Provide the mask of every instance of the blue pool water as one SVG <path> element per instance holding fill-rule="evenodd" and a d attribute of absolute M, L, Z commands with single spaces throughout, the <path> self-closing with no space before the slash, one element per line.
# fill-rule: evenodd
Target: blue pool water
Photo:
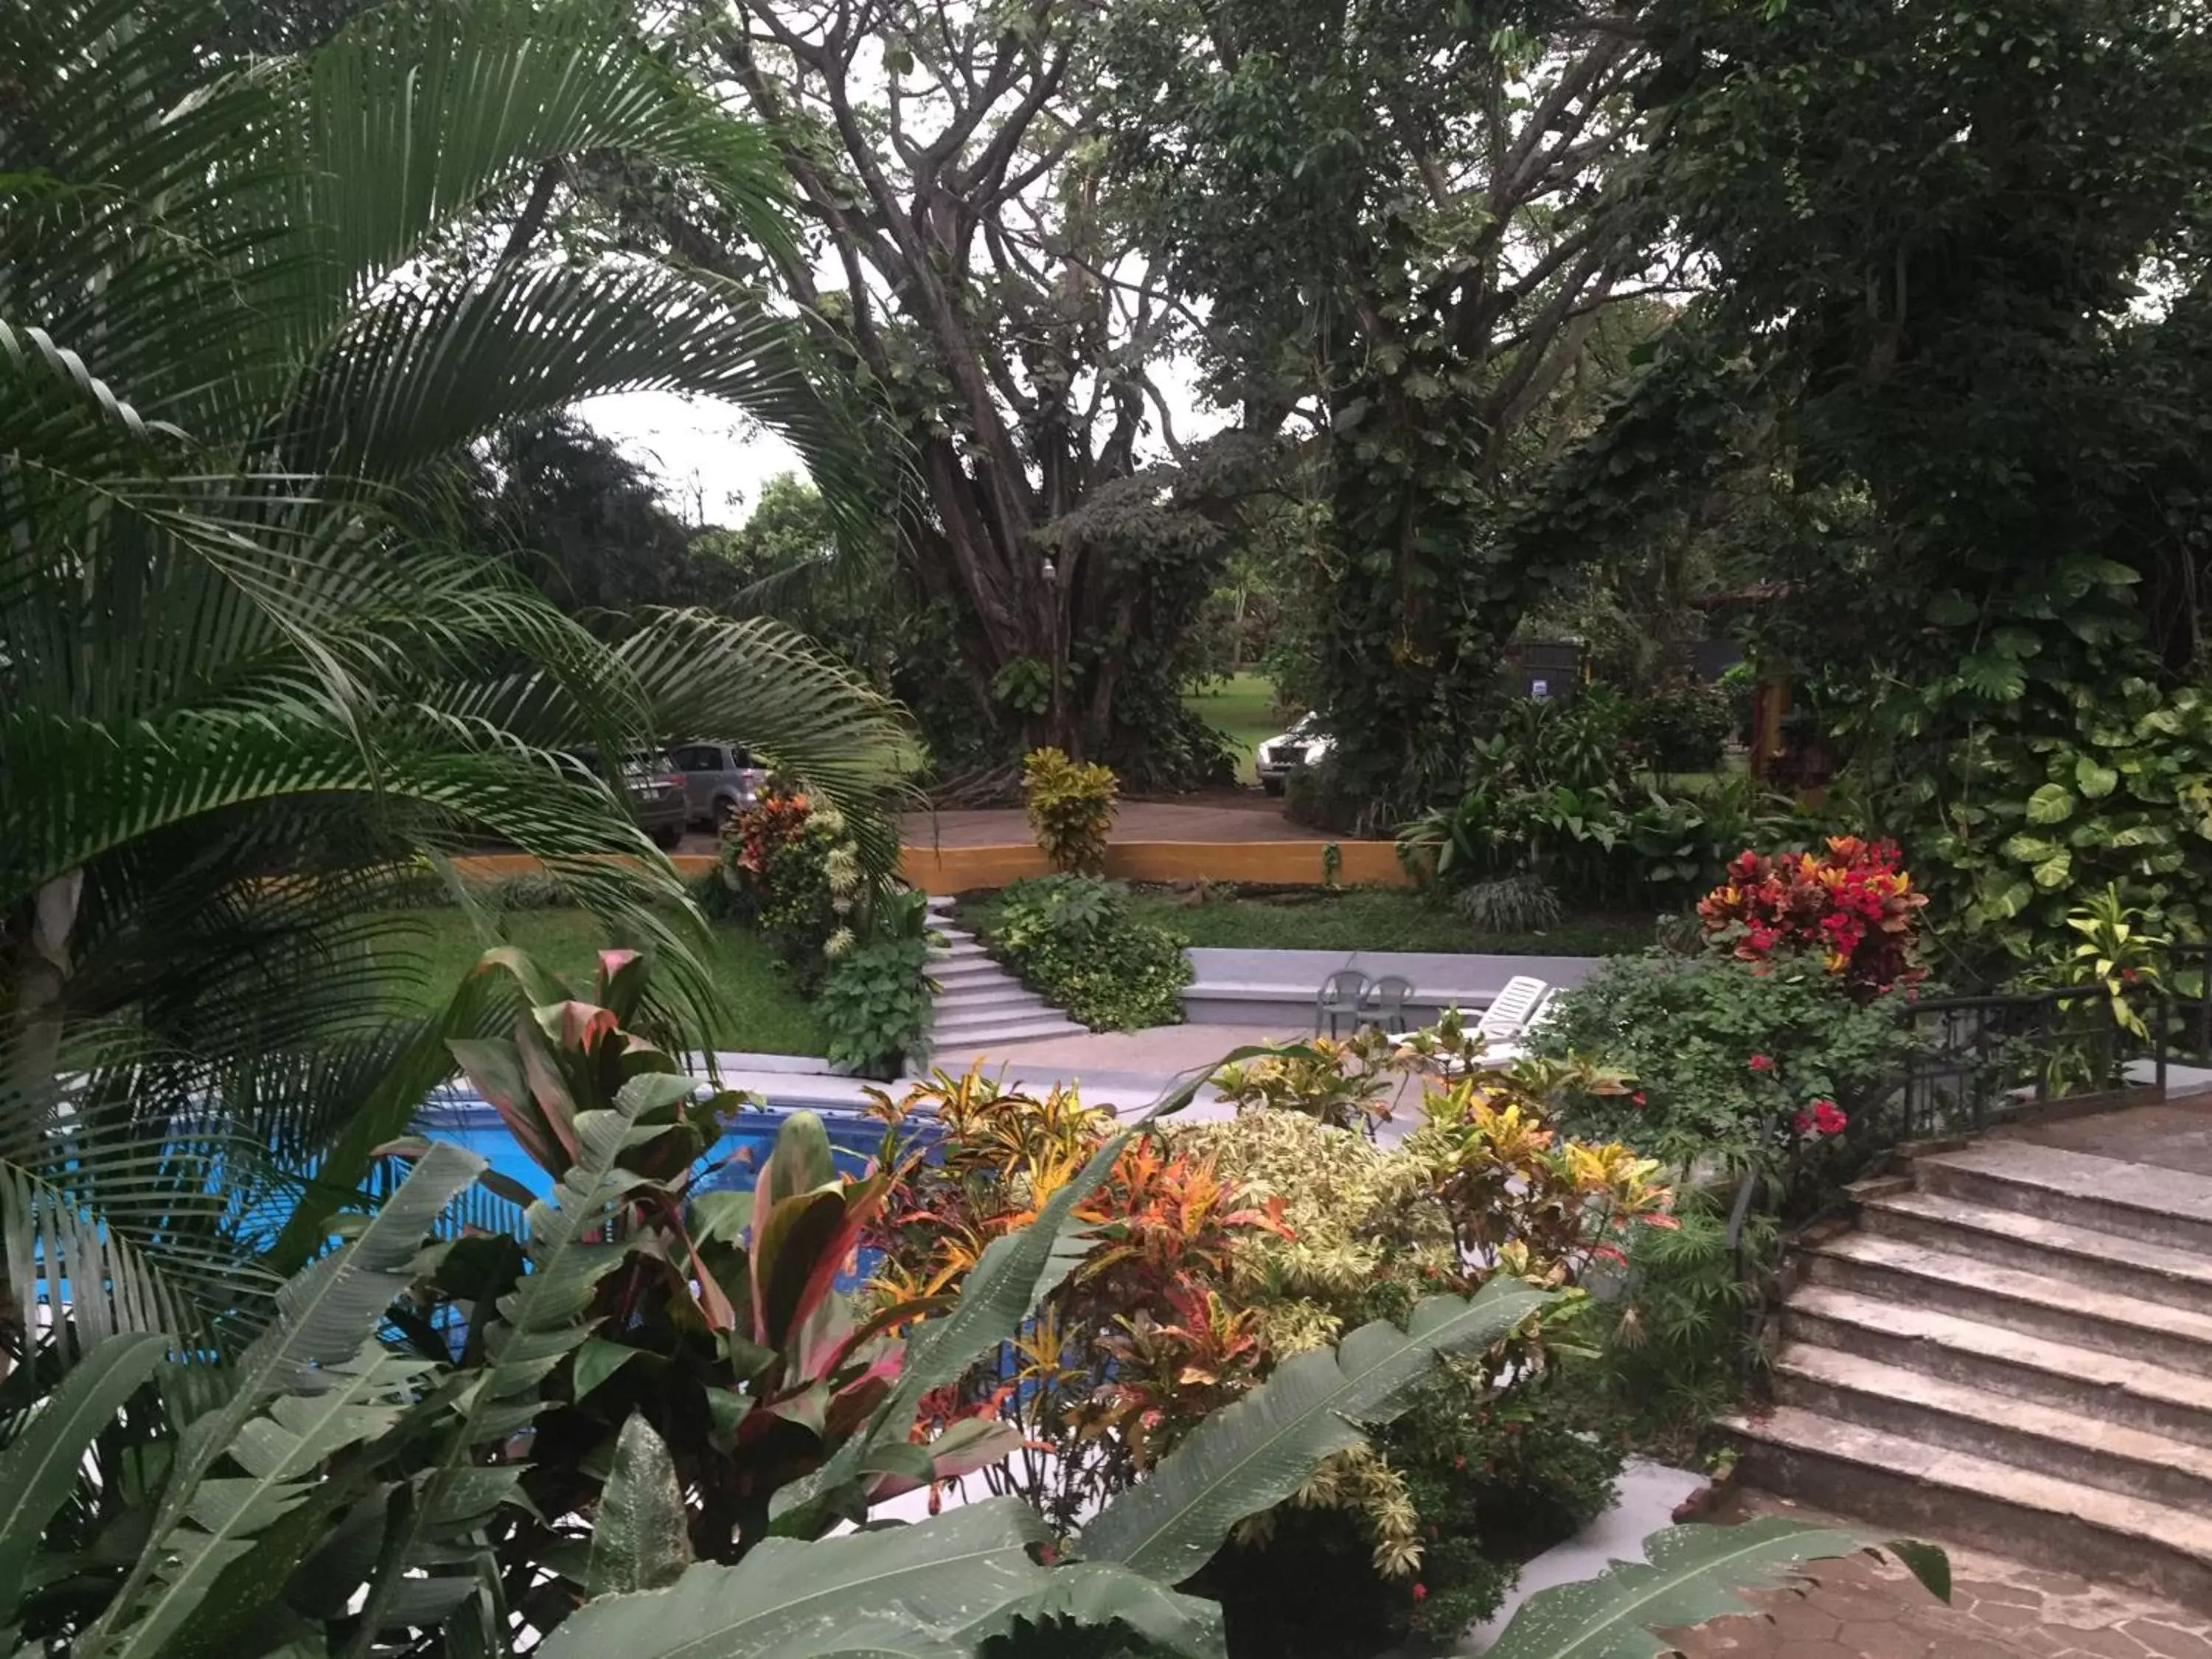
<path fill-rule="evenodd" d="M 552 1179 L 516 1142 L 494 1108 L 471 1091 L 449 1086 L 436 1091 L 416 1115 L 413 1127 L 419 1135 L 458 1145 L 487 1159 L 494 1170 L 541 1198 L 551 1195 Z M 726 1117 L 723 1134 L 695 1166 L 694 1190 L 751 1191 L 783 1123 L 799 1108 L 769 1104 Z M 855 1112 L 818 1111 L 841 1174 L 858 1177 L 876 1160 L 884 1144 L 884 1125 Z M 928 1132 L 910 1125 L 905 1134 L 910 1142 Z"/>

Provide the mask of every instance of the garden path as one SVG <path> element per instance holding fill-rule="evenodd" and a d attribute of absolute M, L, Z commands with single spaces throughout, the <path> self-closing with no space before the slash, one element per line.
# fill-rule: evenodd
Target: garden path
<path fill-rule="evenodd" d="M 2035 1570 L 2009 1559 L 1954 1548 L 1950 1551 L 1954 1584 L 1949 1605 L 1938 1601 L 1895 1564 L 1861 1557 L 1820 1565 L 1810 1589 L 1757 1592 L 1748 1597 L 1761 1616 L 1714 1620 L 1674 1637 L 1684 1659 L 2212 1659 L 2212 1617 L 2057 1571 Z M 1802 1509 L 1754 1493 L 1746 1495 L 1748 1509 L 1804 1515 Z"/>
<path fill-rule="evenodd" d="M 930 1034 L 934 1065 L 955 1070 L 965 1069 L 969 1054 L 982 1048 L 1065 1038 L 1081 1034 L 1085 1030 L 994 960 L 973 935 L 951 920 L 948 899 L 930 901 L 930 926 L 938 937 L 930 951 L 927 969 L 936 985 Z"/>

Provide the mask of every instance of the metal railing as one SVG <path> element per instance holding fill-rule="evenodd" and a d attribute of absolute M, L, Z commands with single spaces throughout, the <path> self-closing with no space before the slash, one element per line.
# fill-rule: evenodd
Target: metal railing
<path fill-rule="evenodd" d="M 2212 943 L 2173 945 L 2166 951 L 2172 963 L 2166 1005 L 2169 1018 L 2160 1028 L 2165 1052 L 2172 1060 L 2194 1066 L 2212 1066 Z"/>
<path fill-rule="evenodd" d="M 1899 1146 L 1978 1133 L 1995 1121 L 2070 1093 L 2094 1094 L 2123 1081 L 2130 1062 L 2149 1061 L 2152 1080 L 2161 1091 L 2167 1085 L 2170 1063 L 2196 1060 L 2212 1066 L 2212 945 L 2175 948 L 2175 981 L 2191 986 L 2188 994 L 2146 994 L 2138 1006 L 2148 1035 L 2135 1034 L 2121 1023 L 2104 988 L 2094 985 L 2033 992 L 1929 998 L 1911 1005 L 1903 1018 L 1918 1042 L 1902 1071 L 1854 1104 L 1844 1144 L 1856 1151 L 1840 1171 L 1832 1164 L 1817 1194 L 1790 1194 L 1786 1171 L 1756 1164 L 1744 1170 L 1731 1206 L 1726 1235 L 1753 1330 L 1765 1316 L 1765 1302 L 1745 1257 L 1745 1235 L 1764 1194 L 1776 1214 L 1796 1210 L 1779 1236 L 1782 1246 L 1846 1207 L 1848 1180 L 1879 1172 Z M 1783 1121 L 1776 1116 L 1765 1124 L 1761 1146 L 1781 1145 Z"/>

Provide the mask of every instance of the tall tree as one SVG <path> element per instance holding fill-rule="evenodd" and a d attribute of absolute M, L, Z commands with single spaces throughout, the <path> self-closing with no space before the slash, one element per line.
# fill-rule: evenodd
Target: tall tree
<path fill-rule="evenodd" d="M 1328 509 L 1311 555 L 1322 627 L 1317 687 L 1357 792 L 1385 813 L 1458 776 L 1467 735 L 1495 691 L 1497 656 L 1530 594 L 1529 572 L 1499 555 L 1499 517 L 1529 465 L 1566 436 L 1586 393 L 1591 335 L 1607 305 L 1651 289 L 1644 244 L 1604 187 L 1633 127 L 1629 97 L 1644 56 L 1628 11 L 1548 4 L 1444 7 L 1414 0 L 1146 0 L 1114 9 L 1112 204 L 1164 262 L 1164 281 L 1209 308 L 1200 344 L 1215 396 L 1243 406 L 1249 426 L 1297 432 L 1321 447 L 1312 471 Z"/>
<path fill-rule="evenodd" d="M 1537 564 L 1642 528 L 1739 459 L 1754 463 L 1806 532 L 1778 545 L 1766 634 L 1820 689 L 1860 749 L 1856 775 L 1967 935 L 2026 956 L 2064 940 L 2067 908 L 2109 882 L 2190 932 L 2212 921 L 2201 900 L 2212 866 L 2212 714 L 2201 692 L 2212 535 L 2212 297 L 2203 181 L 2212 165 L 2212 12 L 2201 3 L 2145 8 L 2119 0 L 1988 0 L 1744 8 L 1715 0 L 1668 0 L 1650 11 L 1653 45 L 1639 192 L 1658 225 L 1713 272 L 1712 293 L 1683 316 L 1601 428 L 1568 458 L 1525 551 Z"/>
<path fill-rule="evenodd" d="M 1147 428 L 1176 448 L 1152 374 L 1171 336 L 1175 304 L 1152 287 L 1097 206 L 1097 151 L 1076 112 L 1097 70 L 1097 9 L 1080 0 L 1026 0 L 1010 7 L 968 6 L 958 0 L 746 0 L 702 9 L 690 34 L 702 82 L 732 87 L 744 108 L 779 132 L 811 234 L 777 257 L 777 269 L 830 351 L 865 376 L 915 457 L 898 514 L 898 551 L 921 595 L 957 615 L 962 649 L 945 670 L 963 679 L 988 750 L 1045 739 L 1141 769 L 1191 736 L 1173 692 L 1178 646 L 1206 591 L 1229 477 L 1218 466 L 1187 472 L 1148 470 Z M 675 252 L 721 269 L 728 259 L 711 226 L 655 198 L 647 210 Z M 1086 511 L 1116 485 L 1144 494 L 1146 513 Z"/>

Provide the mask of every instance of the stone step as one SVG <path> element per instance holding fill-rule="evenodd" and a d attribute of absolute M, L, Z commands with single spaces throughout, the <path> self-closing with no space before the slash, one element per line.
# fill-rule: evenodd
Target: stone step
<path fill-rule="evenodd" d="M 1012 981 L 1003 984 L 978 983 L 973 987 L 945 991 L 935 1000 L 935 1018 L 938 1023 L 969 1015 L 1048 1009 L 1043 998 Z"/>
<path fill-rule="evenodd" d="M 2133 1239 L 2069 1223 L 1927 1192 L 1911 1191 L 1868 1199 L 1861 1205 L 1861 1224 L 1873 1233 L 2002 1266 L 2015 1267 L 2085 1287 L 2186 1309 L 2212 1309 L 2212 1256 Z"/>
<path fill-rule="evenodd" d="M 1914 1159 L 1911 1170 L 1922 1190 L 2170 1248 L 2212 1255 L 2212 1178 L 2021 1141 L 1999 1139 Z"/>
<path fill-rule="evenodd" d="M 1003 981 L 1019 983 L 1002 966 L 987 957 L 951 959 L 934 956 L 928 962 L 928 973 L 942 984 L 976 981 Z"/>
<path fill-rule="evenodd" d="M 1822 1285 L 1808 1285 L 1794 1292 L 1784 1312 L 1784 1333 L 1790 1340 L 1838 1350 L 1996 1393 L 2212 1448 L 2212 1378 L 2094 1349 L 2080 1347 L 1917 1305 L 1900 1305 Z"/>
<path fill-rule="evenodd" d="M 971 1012 L 956 1012 L 949 1017 L 940 1014 L 929 1029 L 933 1042 L 940 1046 L 1004 1040 L 1005 1033 L 1012 1026 L 1048 1024 L 1054 1027 L 1054 1034 L 1082 1033 L 1082 1030 L 1040 1000 L 1028 1006 L 988 1007 Z"/>
<path fill-rule="evenodd" d="M 933 963 L 955 963 L 980 962 L 996 967 L 996 963 L 981 945 L 972 940 L 963 940 L 951 943 L 929 953 L 927 960 Z"/>
<path fill-rule="evenodd" d="M 931 1032 L 933 1042 L 941 1045 L 945 1059 L 963 1060 L 996 1051 L 1004 1045 L 1054 1038 L 1090 1035 L 1085 1028 L 1055 1016 L 1034 1019 L 1006 1021 L 994 1027 L 956 1031 L 937 1030 Z"/>
<path fill-rule="evenodd" d="M 1744 1450 L 1743 1474 L 1753 1483 L 1841 1515 L 1875 1522 L 1885 1536 L 1923 1536 L 2010 1557 L 2036 1566 L 2130 1587 L 2199 1609 L 2212 1609 L 2212 1518 L 1961 1452 L 1937 1449 L 1858 1423 L 1826 1419 L 1791 1406 L 1767 1414 L 1723 1419 L 1722 1425 Z"/>
<path fill-rule="evenodd" d="M 1837 1349 L 1791 1342 L 1775 1358 L 1772 1372 L 1777 1401 L 1823 1417 L 1854 1422 L 1946 1450 L 1961 1452 L 2152 1502 L 2212 1513 L 2212 1448 L 1999 1394 Z"/>
<path fill-rule="evenodd" d="M 2097 1291 L 2033 1273 L 1996 1265 L 1892 1238 L 1856 1232 L 1824 1243 L 1813 1250 L 1809 1262 L 1811 1279 L 1901 1306 L 1924 1306 L 2077 1346 L 2153 1361 L 2187 1371 L 2212 1374 L 2212 1316 L 2133 1297 Z"/>

